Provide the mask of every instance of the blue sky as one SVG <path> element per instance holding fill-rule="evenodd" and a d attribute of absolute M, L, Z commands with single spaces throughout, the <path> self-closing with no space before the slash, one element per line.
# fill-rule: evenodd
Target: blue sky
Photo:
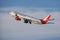
<path fill-rule="evenodd" d="M 51 8 L 49 7 L 54 8 L 59 8 L 60 10 L 60 0 L 0 0 L 0 7 L 4 7 L 11 6 L 17 6 L 30 7 L 48 7 Z"/>
<path fill-rule="evenodd" d="M 32 7 L 33 9 L 35 6 L 36 8 L 43 8 L 44 9 L 44 8 L 48 8 L 48 9 L 46 9 L 47 12 L 52 12 L 52 11 L 60 11 L 60 0 L 0 0 L 0 7 Z M 51 8 L 53 8 L 51 9 Z M 52 9 L 53 9 L 53 10 Z"/>

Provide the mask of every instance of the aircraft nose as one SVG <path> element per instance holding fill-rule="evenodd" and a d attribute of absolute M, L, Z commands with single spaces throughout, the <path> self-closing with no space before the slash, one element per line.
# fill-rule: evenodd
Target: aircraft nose
<path fill-rule="evenodd" d="M 15 13 L 14 12 L 10 12 L 10 15 L 14 17 L 15 15 Z"/>

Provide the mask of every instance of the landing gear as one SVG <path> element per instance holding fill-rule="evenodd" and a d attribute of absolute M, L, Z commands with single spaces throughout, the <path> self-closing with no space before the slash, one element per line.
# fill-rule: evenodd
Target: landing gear
<path fill-rule="evenodd" d="M 26 19 L 25 18 L 24 23 L 28 23 L 28 20 Z"/>
<path fill-rule="evenodd" d="M 27 19 L 24 19 L 24 23 L 28 23 L 28 21 L 31 25 L 31 20 Z"/>
<path fill-rule="evenodd" d="M 30 20 L 29 23 L 31 24 Z"/>

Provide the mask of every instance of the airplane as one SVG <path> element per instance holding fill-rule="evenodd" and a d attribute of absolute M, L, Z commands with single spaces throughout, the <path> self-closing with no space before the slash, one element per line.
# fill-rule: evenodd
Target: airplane
<path fill-rule="evenodd" d="M 39 19 L 29 16 L 25 15 L 21 13 L 15 12 L 10 12 L 10 15 L 14 17 L 16 19 L 14 20 L 21 21 L 23 19 L 25 24 L 26 23 L 33 24 L 31 23 L 38 24 L 44 24 L 48 23 L 48 20 L 49 22 L 51 15 L 49 13 L 45 18 L 41 19 Z M 53 19 L 51 19 L 51 20 L 55 20 Z"/>

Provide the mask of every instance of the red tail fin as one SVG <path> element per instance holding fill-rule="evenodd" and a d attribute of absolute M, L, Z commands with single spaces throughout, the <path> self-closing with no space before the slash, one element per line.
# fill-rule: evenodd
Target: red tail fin
<path fill-rule="evenodd" d="M 45 21 L 47 23 L 51 16 L 50 14 L 45 18 L 42 20 Z"/>

